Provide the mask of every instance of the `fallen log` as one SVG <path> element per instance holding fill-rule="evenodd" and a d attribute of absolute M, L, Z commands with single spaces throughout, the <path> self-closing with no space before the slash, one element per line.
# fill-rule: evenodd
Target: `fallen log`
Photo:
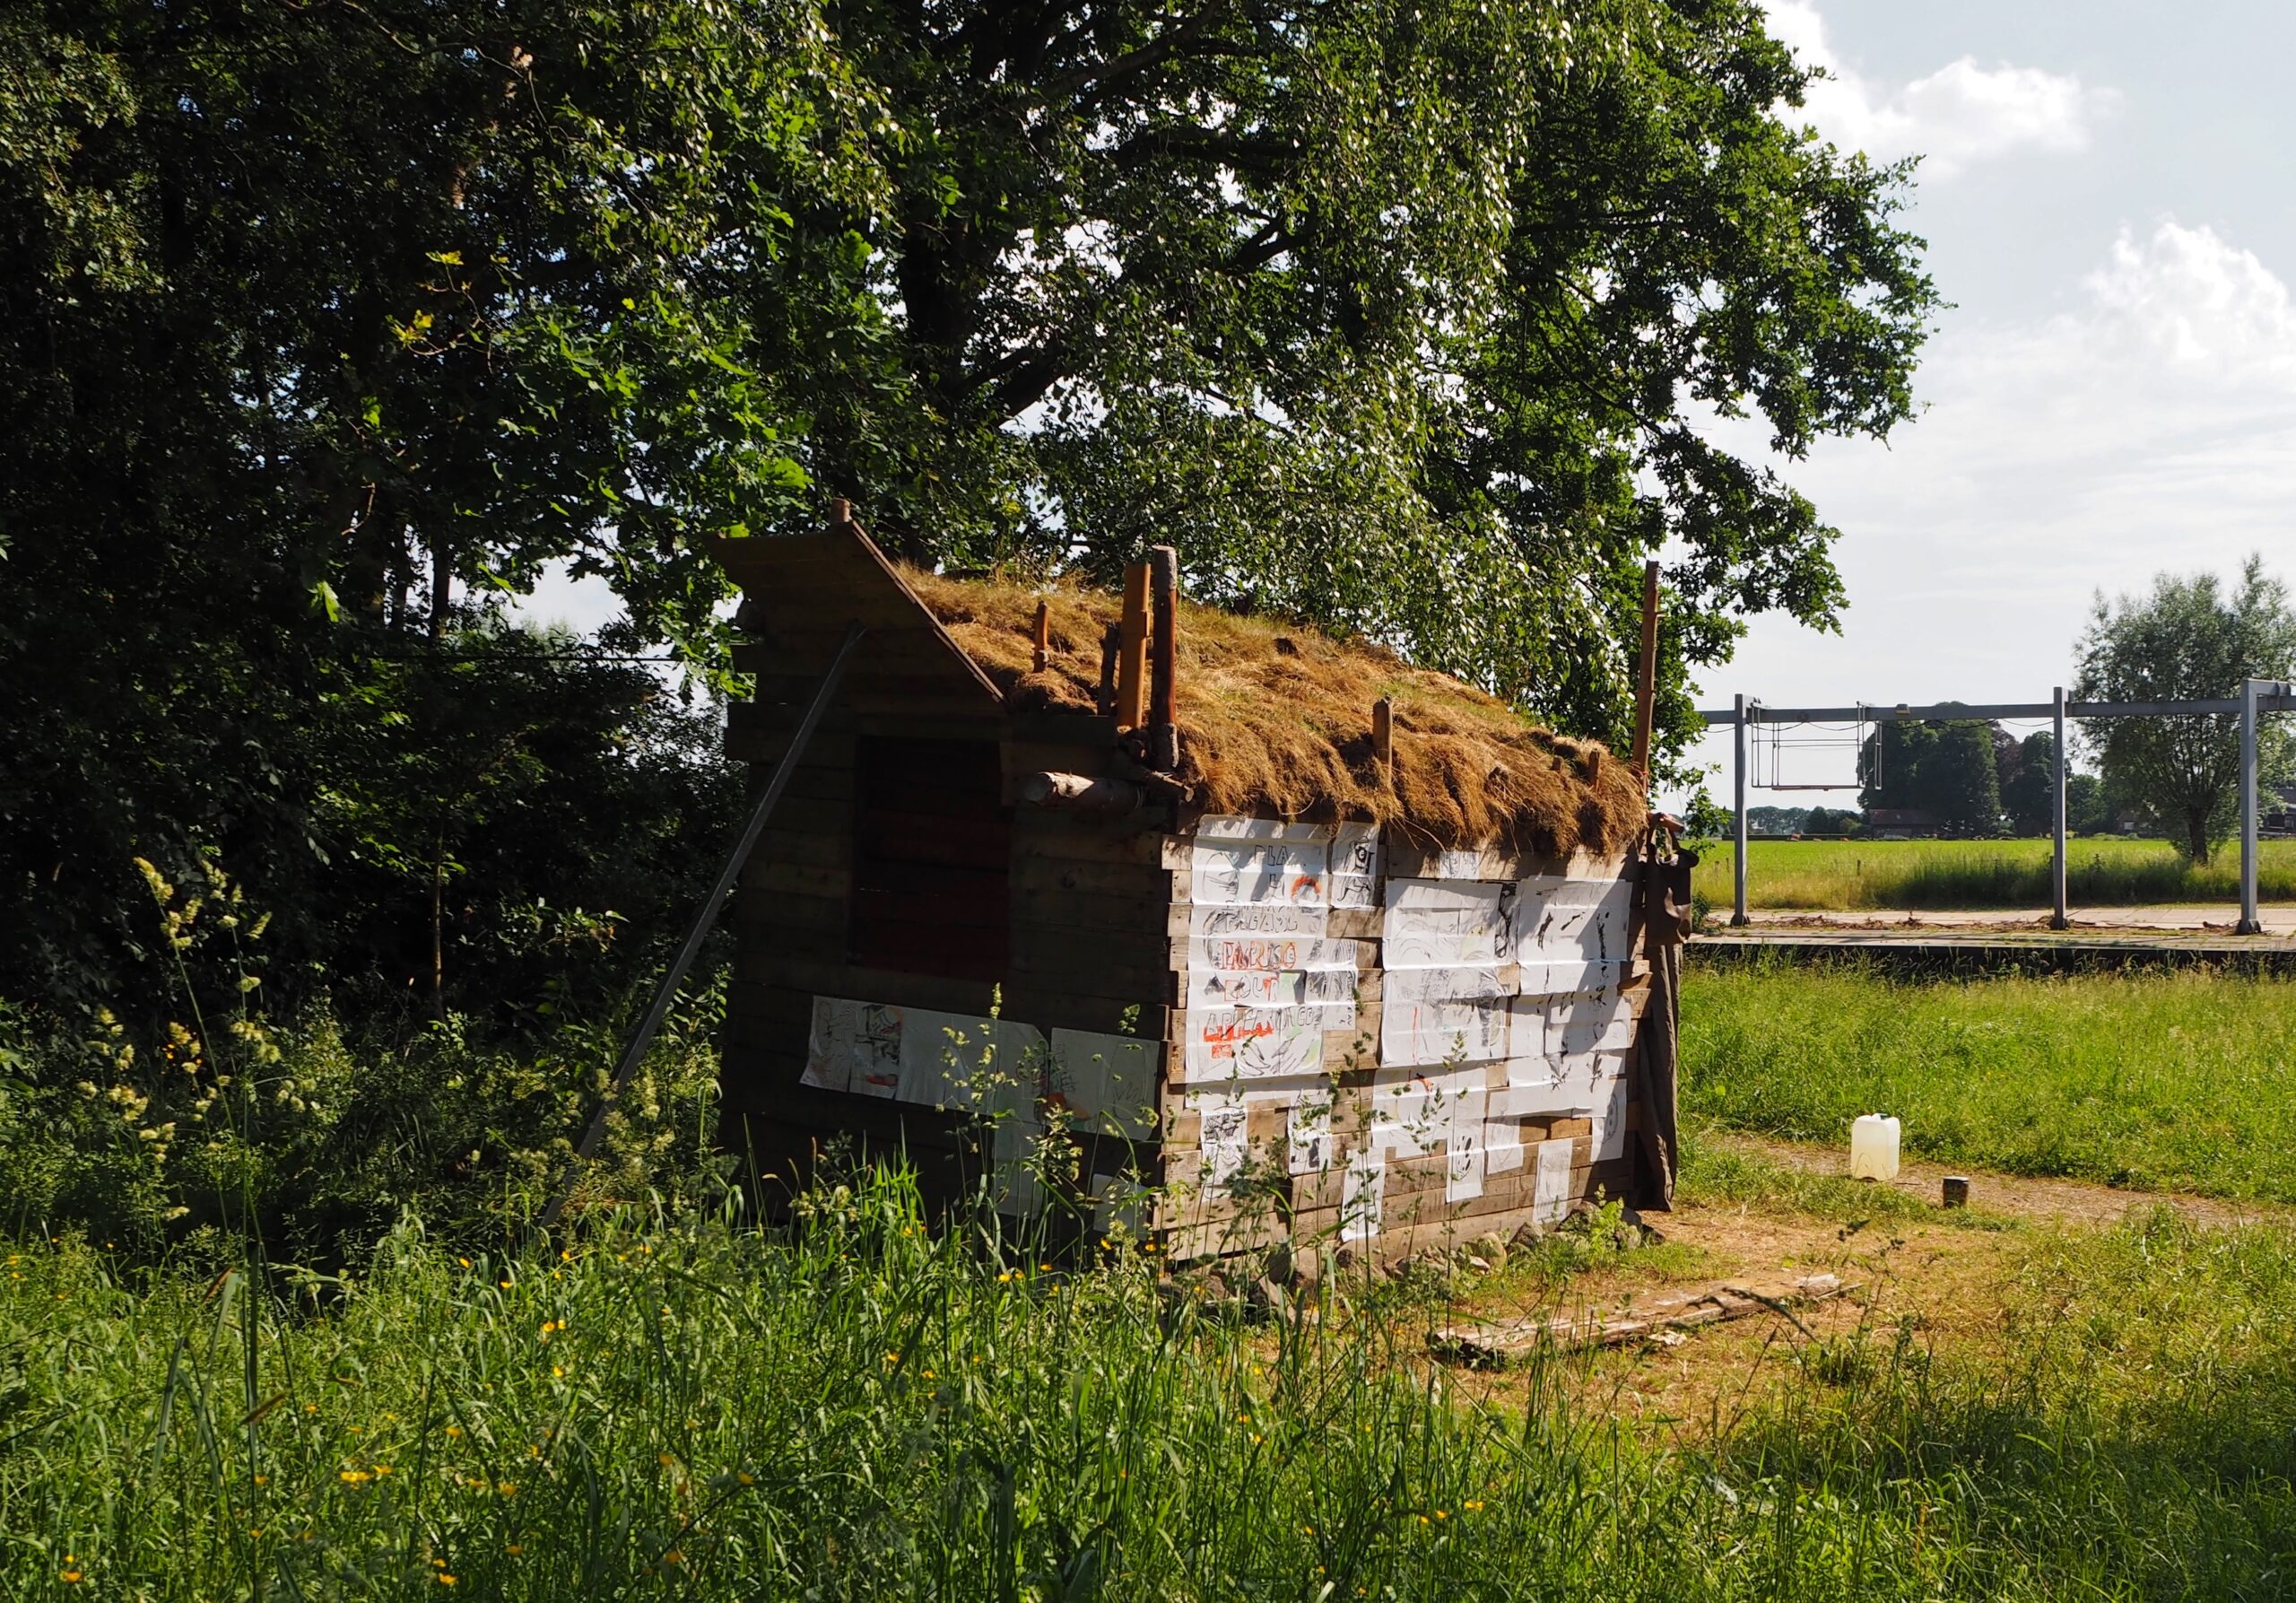
<path fill-rule="evenodd" d="M 1440 1362 L 1471 1369 L 1497 1370 L 1536 1351 L 1563 1352 L 1621 1346 L 1646 1342 L 1676 1342 L 1685 1332 L 1770 1311 L 1790 1320 L 1806 1337 L 1812 1334 L 1791 1310 L 1831 1302 L 1857 1289 L 1830 1273 L 1769 1287 L 1733 1282 L 1704 1291 L 1650 1300 L 1614 1315 L 1594 1314 L 1530 1320 L 1502 1325 L 1482 1324 L 1429 1333 L 1429 1353 Z"/>

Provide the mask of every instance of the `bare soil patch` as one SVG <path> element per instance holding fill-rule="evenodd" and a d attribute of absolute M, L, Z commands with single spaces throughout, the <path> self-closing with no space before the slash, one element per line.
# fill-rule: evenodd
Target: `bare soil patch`
<path fill-rule="evenodd" d="M 1557 1313 L 1617 1322 L 1658 1314 L 1690 1293 L 1837 1275 L 1848 1294 L 1785 1315 L 1766 1310 L 1659 1340 L 1572 1354 L 1557 1365 L 1466 1375 L 1457 1381 L 1500 1406 L 1524 1406 L 1533 1386 L 1557 1384 L 1613 1417 L 1682 1442 L 1714 1440 L 1784 1388 L 1835 1382 L 1847 1364 L 1881 1361 L 1900 1340 L 1933 1353 L 1955 1346 L 1984 1351 L 1998 1343 L 2009 1294 L 2028 1259 L 2053 1231 L 2108 1229 L 2130 1215 L 2165 1206 L 2209 1228 L 2266 1221 L 2296 1224 L 2296 1209 L 1910 1163 L 1887 1188 L 1935 1203 L 1946 1172 L 1967 1176 L 1976 1213 L 1904 1216 L 1901 1207 L 1879 1209 L 1872 1219 L 1828 1220 L 1770 1203 L 1687 1204 L 1650 1220 L 1665 1243 L 1552 1286 L 1528 1276 L 1499 1276 L 1470 1290 L 1453 1308 L 1457 1321 L 1495 1324 Z M 1846 1153 L 1757 1137 L 1706 1131 L 1700 1139 L 1781 1166 L 1829 1176 L 1847 1173 Z"/>

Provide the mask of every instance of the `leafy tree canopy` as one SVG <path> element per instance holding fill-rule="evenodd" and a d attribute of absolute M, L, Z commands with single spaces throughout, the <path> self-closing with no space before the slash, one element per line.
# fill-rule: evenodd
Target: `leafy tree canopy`
<path fill-rule="evenodd" d="M 2158 575 L 2149 594 L 2109 601 L 2100 592 L 2088 626 L 2076 646 L 2076 696 L 2082 700 L 2132 701 L 2213 699 L 2236 695 L 2244 677 L 2286 679 L 2296 674 L 2296 620 L 2284 583 L 2266 574 L 2260 555 L 2249 557 L 2229 594 L 2214 574 Z M 2084 725 L 2083 736 L 2102 769 L 2107 793 L 2165 831 L 2194 861 L 2204 862 L 2237 825 L 2239 770 L 2239 719 L 2233 716 L 2101 719 Z M 2260 780 L 2275 784 L 2296 771 L 2296 746 L 2278 718 L 2258 720 Z"/>
<path fill-rule="evenodd" d="M 1885 433 L 1910 413 L 1909 372 L 1935 295 L 1895 215 L 1906 179 L 1796 131 L 1805 76 L 1748 0 L 1542 0 L 1074 5 L 370 0 L 365 4 L 83 0 L 13 7 L 0 26 L 0 734 L 22 758 L 0 782 L 0 892 L 12 928 L 43 929 L 39 961 L 8 956 L 7 985 L 104 970 L 123 951 L 127 858 L 215 847 L 274 901 L 309 904 L 347 841 L 329 797 L 372 793 L 340 771 L 387 702 L 378 666 L 445 640 L 472 591 L 521 590 L 554 560 L 609 577 L 631 607 L 620 644 L 664 640 L 715 664 L 726 585 L 694 536 L 811 525 L 828 495 L 851 496 L 890 545 L 921 561 L 1109 574 L 1152 539 L 1176 542 L 1200 595 L 1371 632 L 1593 734 L 1623 735 L 1640 561 L 1664 553 L 1669 589 L 1662 712 L 1669 745 L 1690 733 L 1686 678 L 1763 609 L 1830 625 L 1843 597 L 1818 512 L 1772 475 L 1713 445 L 1706 419 L 1754 415 L 1789 457 L 1826 433 Z"/>
<path fill-rule="evenodd" d="M 1934 295 L 1894 215 L 1905 169 L 1874 169 L 1796 131 L 1805 74 L 1739 0 L 1374 4 L 916 7 L 864 1 L 831 12 L 857 77 L 882 88 L 905 138 L 886 149 L 893 204 L 871 227 L 870 290 L 883 310 L 883 368 L 820 414 L 805 456 L 817 484 L 854 495 L 887 541 L 919 560 L 1079 568 L 1108 578 L 1152 540 L 1175 542 L 1199 593 L 1371 632 L 1588 732 L 1623 736 L 1640 562 L 1668 552 L 1667 723 L 1689 735 L 1686 668 L 1725 657 L 1744 614 L 1772 608 L 1829 625 L 1842 597 L 1816 511 L 1774 476 L 1716 448 L 1699 424 L 1710 414 L 1758 414 L 1789 455 L 1826 433 L 1884 433 L 1909 412 L 1909 370 Z"/>
<path fill-rule="evenodd" d="M 1860 746 L 1860 771 L 1866 780 L 1859 797 L 1863 807 L 1918 810 L 1931 815 L 1944 833 L 1985 837 L 1998 832 L 2002 811 L 2002 791 L 1996 762 L 2003 735 L 1997 726 L 1976 719 L 1880 724 Z"/>

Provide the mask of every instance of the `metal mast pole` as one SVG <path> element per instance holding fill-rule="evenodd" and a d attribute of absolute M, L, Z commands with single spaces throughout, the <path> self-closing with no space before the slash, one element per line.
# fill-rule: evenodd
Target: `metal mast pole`
<path fill-rule="evenodd" d="M 2258 680 L 2244 677 L 2240 693 L 2240 834 L 2241 913 L 2235 933 L 2248 936 L 2261 933 L 2257 896 L 2257 800 L 2258 779 L 2257 704 Z"/>
<path fill-rule="evenodd" d="M 1742 693 L 1735 697 L 1735 719 L 1734 727 L 1735 769 L 1734 910 L 1731 922 L 1734 927 L 1744 927 L 1748 922 L 1747 901 L 1748 807 L 1747 786 L 1748 771 L 1747 698 Z"/>
<path fill-rule="evenodd" d="M 2053 697 L 2055 777 L 2053 808 L 2053 913 L 2051 927 L 2061 930 L 2069 927 L 2067 869 L 2067 785 L 2069 768 L 2066 732 L 2066 696 L 2063 686 L 2055 688 Z"/>

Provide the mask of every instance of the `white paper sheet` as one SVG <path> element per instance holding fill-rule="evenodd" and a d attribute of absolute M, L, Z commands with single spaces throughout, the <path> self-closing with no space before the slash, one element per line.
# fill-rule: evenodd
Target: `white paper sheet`
<path fill-rule="evenodd" d="M 1351 1156 L 1344 1174 L 1341 1236 L 1346 1241 L 1368 1241 L 1377 1236 L 1383 1225 L 1385 1165 L 1377 1152 L 1364 1151 Z"/>
<path fill-rule="evenodd" d="M 1515 957 L 1521 962 L 1593 961 L 1619 962 L 1628 958 L 1634 884 L 1622 879 L 1577 879 L 1554 876 L 1535 876 L 1518 882 L 1514 919 Z"/>
<path fill-rule="evenodd" d="M 1063 1101 L 1081 1128 L 1135 1139 L 1152 1138 L 1157 1131 L 1157 1107 L 1164 1050 L 1162 1041 L 1057 1028 L 1050 1034 L 1050 1093 Z"/>
<path fill-rule="evenodd" d="M 1212 815 L 1199 819 L 1195 833 L 1202 840 L 1285 841 L 1297 842 L 1328 841 L 1334 838 L 1335 825 L 1292 822 L 1246 816 Z"/>
<path fill-rule="evenodd" d="M 1603 1162 L 1616 1159 L 1624 1154 L 1629 1085 L 1625 1077 L 1622 1076 L 1611 1082 L 1607 1093 L 1593 1114 L 1591 1137 L 1594 1162 Z"/>
<path fill-rule="evenodd" d="M 1305 1098 L 1290 1108 L 1287 1119 L 1288 1172 L 1298 1175 L 1321 1172 L 1331 1166 L 1335 1154 L 1332 1102 L 1327 1096 Z"/>
<path fill-rule="evenodd" d="M 1324 882 L 1328 865 L 1325 844 L 1312 841 L 1208 841 L 1198 838 L 1191 847 L 1191 899 L 1196 903 L 1257 905 L 1323 906 L 1326 901 Z"/>
<path fill-rule="evenodd" d="M 1247 1079 L 1319 1073 L 1323 1063 L 1323 1013 L 1317 1008 L 1213 1008 L 1185 1014 L 1184 1071 L 1189 1082 L 1239 1077 Z"/>
<path fill-rule="evenodd" d="M 1386 882 L 1381 965 L 1390 972 L 1405 969 L 1496 964 L 1506 962 L 1511 948 L 1511 921 L 1515 888 L 1511 884 L 1399 878 Z"/>
<path fill-rule="evenodd" d="M 1384 1066 L 1397 1067 L 1499 1060 L 1508 1056 L 1509 993 L 1496 968 L 1422 968 L 1388 971 L 1384 976 L 1381 1012 L 1381 1057 Z"/>
<path fill-rule="evenodd" d="M 818 1088 L 891 1098 L 899 1090 L 905 1009 L 846 998 L 814 997 L 809 1034 L 807 1061 L 800 1083 Z"/>
<path fill-rule="evenodd" d="M 1542 1141 L 1538 1146 L 1534 1199 L 1534 1216 L 1539 1223 L 1549 1224 L 1558 1222 L 1569 1212 L 1573 1141 L 1567 1139 Z"/>
<path fill-rule="evenodd" d="M 1327 918 L 1324 906 L 1213 904 L 1196 903 L 1189 909 L 1189 933 L 1194 939 L 1238 937 L 1320 937 L 1327 930 Z"/>

